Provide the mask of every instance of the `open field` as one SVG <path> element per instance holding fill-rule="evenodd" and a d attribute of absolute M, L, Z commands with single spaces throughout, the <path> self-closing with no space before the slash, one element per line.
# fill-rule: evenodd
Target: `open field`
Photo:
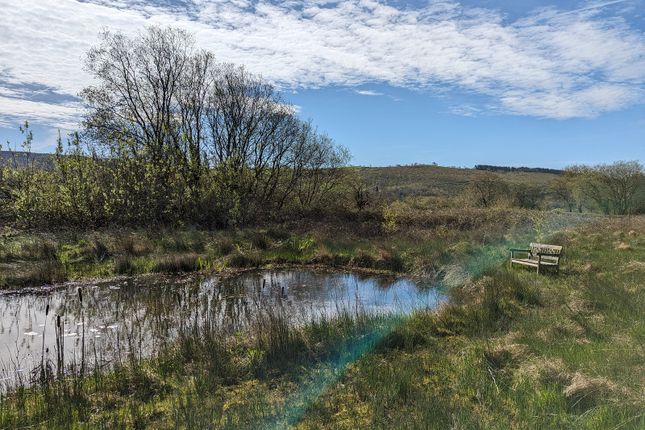
<path fill-rule="evenodd" d="M 522 269 L 509 270 L 504 263 L 485 268 L 464 284 L 450 289 L 452 302 L 437 312 L 421 312 L 408 317 L 376 318 L 356 313 L 299 328 L 288 328 L 277 315 L 247 335 L 228 340 L 218 336 L 216 328 L 194 327 L 172 348 L 155 358 L 125 365 L 115 372 L 51 383 L 36 389 L 22 389 L 1 398 L 0 427 L 32 426 L 37 428 L 80 427 L 102 428 L 125 427 L 272 428 L 293 425 L 299 428 L 520 428 L 642 428 L 644 423 L 643 372 L 645 334 L 644 303 L 645 219 L 636 217 L 607 219 L 569 229 L 549 239 L 565 245 L 566 259 L 560 276 L 540 276 Z"/>
<path fill-rule="evenodd" d="M 415 165 L 411 166 L 381 167 L 364 167 L 358 168 L 366 183 L 371 187 L 378 187 L 380 191 L 389 197 L 428 196 L 454 196 L 462 193 L 468 183 L 481 177 L 488 172 L 469 168 L 460 168 L 426 165 Z M 547 190 L 549 185 L 558 175 L 549 173 L 529 172 L 507 172 L 503 173 L 497 172 L 497 176 L 509 184 L 523 184 L 539 186 Z"/>

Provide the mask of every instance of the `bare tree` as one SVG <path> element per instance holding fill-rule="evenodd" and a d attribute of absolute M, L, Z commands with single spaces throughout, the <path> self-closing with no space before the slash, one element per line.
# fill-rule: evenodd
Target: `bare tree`
<path fill-rule="evenodd" d="M 188 94 L 199 94 L 199 90 L 186 90 L 185 86 L 191 83 L 186 77 L 199 80 L 194 73 L 199 68 L 198 57 L 193 56 L 194 50 L 192 37 L 186 32 L 178 29 L 151 27 L 133 39 L 120 33 L 102 32 L 102 43 L 88 52 L 85 68 L 96 78 L 97 84 L 86 88 L 81 94 L 89 108 L 84 123 L 87 137 L 98 143 L 104 155 L 112 155 L 117 144 L 120 156 L 129 156 L 146 160 L 146 168 L 155 179 L 148 184 L 149 203 L 153 218 L 162 218 L 171 208 L 173 199 L 170 183 L 176 181 L 175 174 L 182 174 L 185 178 L 190 176 L 186 168 L 184 146 L 185 142 L 191 142 L 186 131 L 191 129 L 186 123 L 182 123 L 183 116 L 191 107 L 182 108 L 181 101 L 192 102 L 191 97 L 179 97 Z"/>
<path fill-rule="evenodd" d="M 604 164 L 592 167 L 586 166 L 573 166 L 566 169 L 575 179 L 578 192 L 589 201 L 594 203 L 605 214 L 613 213 L 622 215 L 630 213 L 635 207 L 635 199 L 639 191 L 643 186 L 644 175 L 642 165 L 635 161 L 626 162 L 622 161 L 608 165 Z"/>
<path fill-rule="evenodd" d="M 634 199 L 640 186 L 643 186 L 643 166 L 636 161 L 620 161 L 609 165 L 601 165 L 596 167 L 599 181 L 605 186 L 608 197 L 614 212 L 622 215 L 630 213 L 634 207 Z"/>
<path fill-rule="evenodd" d="M 248 72 L 244 68 L 231 65 L 221 65 L 212 72 L 213 83 L 207 107 L 207 122 L 212 140 L 209 147 L 213 164 L 228 171 L 235 179 L 235 191 L 244 196 L 254 196 L 267 178 L 273 179 L 276 172 L 283 164 L 289 144 L 295 131 L 293 111 L 284 105 L 274 88 Z"/>
<path fill-rule="evenodd" d="M 349 154 L 346 149 L 342 148 L 336 147 L 328 136 L 313 132 L 310 138 L 305 140 L 305 144 L 301 151 L 300 163 L 303 174 L 303 178 L 299 183 L 297 193 L 300 204 L 304 207 L 310 206 L 314 200 L 323 198 L 335 187 L 336 187 L 343 176 L 340 170 L 342 166 L 346 165 L 349 160 Z"/>
<path fill-rule="evenodd" d="M 187 65 L 177 93 L 179 116 L 179 129 L 180 137 L 179 142 L 184 145 L 180 152 L 184 155 L 183 166 L 184 177 L 192 193 L 198 193 L 201 178 L 206 165 L 206 157 L 208 133 L 206 117 L 208 106 L 208 98 L 213 87 L 210 74 L 214 63 L 214 57 L 210 52 L 202 51 L 194 54 L 188 59 Z"/>
<path fill-rule="evenodd" d="M 336 185 L 340 166 L 347 161 L 346 153 L 326 136 L 320 134 L 309 124 L 298 119 L 292 106 L 284 102 L 273 86 L 239 66 L 217 63 L 211 53 L 197 50 L 191 37 L 183 30 L 152 27 L 133 39 L 118 33 L 103 32 L 101 44 L 89 52 L 86 66 L 98 83 L 82 91 L 88 110 L 85 121 L 86 137 L 97 143 L 106 157 L 115 159 L 130 158 L 144 163 L 116 163 L 121 170 L 127 166 L 141 168 L 149 191 L 144 197 L 158 219 L 169 211 L 194 211 L 203 193 L 208 201 L 217 201 L 246 220 L 259 211 L 269 212 L 281 209 L 291 199 L 297 199 L 301 205 L 311 205 Z"/>
<path fill-rule="evenodd" d="M 134 153 L 145 149 L 153 159 L 161 158 L 179 138 L 176 126 L 179 111 L 178 98 L 186 68 L 190 67 L 191 52 L 193 48 L 192 36 L 182 30 L 167 28 L 150 27 L 136 38 L 129 38 L 121 33 L 102 32 L 102 43 L 88 52 L 85 67 L 97 79 L 98 84 L 86 88 L 81 94 L 90 109 L 85 121 L 86 131 L 99 141 L 110 142 L 118 137 L 131 142 Z"/>
<path fill-rule="evenodd" d="M 566 172 L 557 178 L 552 182 L 550 187 L 552 191 L 567 207 L 569 212 L 572 212 L 576 205 L 576 200 L 574 194 L 572 181 L 570 177 Z"/>
<path fill-rule="evenodd" d="M 466 190 L 466 195 L 478 206 L 489 207 L 495 204 L 504 194 L 508 192 L 508 187 L 506 183 L 499 178 L 496 174 L 489 172 L 484 172 L 468 183 Z"/>
<path fill-rule="evenodd" d="M 598 173 L 595 168 L 583 165 L 575 165 L 567 168 L 567 173 L 570 175 L 579 206 L 585 205 L 590 208 L 595 207 L 606 214 L 610 214 L 610 204 L 605 187 L 599 179 Z"/>
<path fill-rule="evenodd" d="M 513 199 L 513 203 L 518 207 L 528 209 L 533 209 L 537 208 L 542 197 L 542 192 L 540 188 L 536 186 L 528 184 L 521 183 L 513 186 L 511 188 Z"/>

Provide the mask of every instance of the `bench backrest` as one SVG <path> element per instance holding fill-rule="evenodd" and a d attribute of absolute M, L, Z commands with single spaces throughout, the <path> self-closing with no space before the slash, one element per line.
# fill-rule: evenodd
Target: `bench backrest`
<path fill-rule="evenodd" d="M 563 246 L 545 244 L 537 243 L 530 243 L 531 254 L 536 257 L 538 253 L 551 255 L 555 257 L 560 256 L 562 252 Z"/>

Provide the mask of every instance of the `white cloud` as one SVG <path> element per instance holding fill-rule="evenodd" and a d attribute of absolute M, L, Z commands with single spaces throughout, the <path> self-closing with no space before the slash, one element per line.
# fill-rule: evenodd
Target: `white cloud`
<path fill-rule="evenodd" d="M 476 106 L 471 105 L 467 104 L 462 104 L 450 107 L 449 112 L 453 114 L 462 116 L 473 117 L 480 115 L 482 113 L 482 109 Z"/>
<path fill-rule="evenodd" d="M 72 130 L 78 128 L 79 114 L 81 107 L 79 103 L 58 103 L 38 102 L 22 99 L 10 97 L 5 97 L 0 94 L 0 126 L 10 127 L 23 122 L 24 120 L 35 121 L 49 125 L 53 127 L 68 130 Z"/>
<path fill-rule="evenodd" d="M 360 95 L 367 96 L 381 96 L 385 95 L 383 93 L 371 90 L 355 90 L 355 93 Z"/>
<path fill-rule="evenodd" d="M 622 17 L 608 15 L 603 7 L 619 2 L 593 3 L 574 11 L 563 11 L 552 8 L 542 9 L 511 23 L 498 11 L 470 8 L 451 1 L 431 1 L 421 8 L 399 8 L 374 0 L 353 0 L 337 2 L 308 0 L 271 3 L 267 1 L 175 0 L 175 6 L 160 6 L 157 2 L 140 0 L 95 1 L 53 0 L 0 0 L 0 78 L 1 96 L 0 119 L 5 120 L 22 117 L 48 123 L 74 123 L 78 114 L 77 104 L 19 100 L 16 89 L 35 83 L 58 94 L 76 95 L 91 79 L 82 69 L 82 56 L 97 40 L 98 31 L 104 27 L 132 34 L 150 24 L 180 26 L 194 33 L 200 46 L 213 50 L 220 60 L 240 63 L 284 88 L 310 88 L 331 85 L 351 86 L 374 82 L 433 91 L 457 88 L 489 97 L 486 103 L 501 112 L 550 118 L 590 117 L 642 102 L 645 82 L 645 37 L 642 30 L 630 27 Z M 378 95 L 367 90 L 356 90 L 361 95 Z"/>

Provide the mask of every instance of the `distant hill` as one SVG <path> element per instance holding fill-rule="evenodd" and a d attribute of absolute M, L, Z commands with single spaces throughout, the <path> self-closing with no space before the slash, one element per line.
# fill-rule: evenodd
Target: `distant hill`
<path fill-rule="evenodd" d="M 430 165 L 412 165 L 410 166 L 380 167 L 357 167 L 363 178 L 371 189 L 378 188 L 379 192 L 391 197 L 414 196 L 449 196 L 461 193 L 468 183 L 486 172 L 479 169 L 445 167 Z M 557 170 L 549 169 L 532 171 L 517 170 L 495 171 L 498 176 L 509 184 L 531 184 L 547 188 L 551 181 L 558 177 Z"/>
<path fill-rule="evenodd" d="M 34 163 L 34 165 L 48 169 L 53 167 L 53 154 L 41 153 L 29 153 L 21 151 L 11 152 L 13 151 L 0 151 L 0 165 L 6 165 L 22 167 L 26 166 L 29 163 Z"/>
<path fill-rule="evenodd" d="M 378 188 L 380 192 L 392 197 L 411 196 L 447 196 L 459 194 L 469 182 L 482 175 L 487 171 L 491 171 L 510 184 L 526 183 L 546 187 L 562 171 L 551 169 L 518 167 L 520 168 L 479 165 L 474 168 L 459 168 L 417 164 L 405 166 L 377 167 L 356 167 L 370 188 Z M 49 168 L 53 168 L 53 154 L 0 151 L 0 164 L 13 163 L 23 166 L 32 161 L 38 166 Z"/>

